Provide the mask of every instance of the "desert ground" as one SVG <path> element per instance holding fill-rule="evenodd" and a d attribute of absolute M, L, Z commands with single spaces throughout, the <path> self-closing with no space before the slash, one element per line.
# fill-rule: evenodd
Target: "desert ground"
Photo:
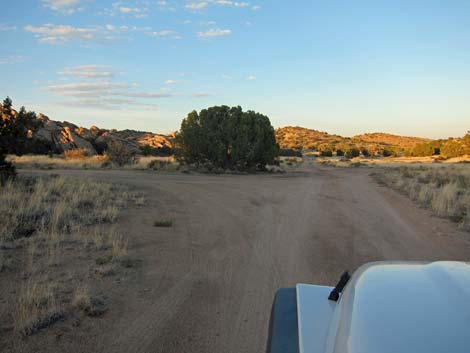
<path fill-rule="evenodd" d="M 285 174 L 221 175 L 155 173 L 150 171 L 114 170 L 65 170 L 43 171 L 22 170 L 19 174 L 58 174 L 71 177 L 110 181 L 132 185 L 146 196 L 146 207 L 126 209 L 116 226 L 129 237 L 129 253 L 142 264 L 129 275 L 112 279 L 116 283 L 107 294 L 110 298 L 109 311 L 102 316 L 84 320 L 79 327 L 58 323 L 31 336 L 23 338 L 8 349 L 17 352 L 160 352 L 168 353 L 264 352 L 270 309 L 276 288 L 293 286 L 298 282 L 333 285 L 344 270 L 353 271 L 366 262 L 380 260 L 470 260 L 470 236 L 450 221 L 433 216 L 429 210 L 421 208 L 403 195 L 377 183 L 369 176 L 370 170 L 359 168 L 335 168 L 319 165 L 306 158 L 302 164 Z M 154 227 L 154 222 L 163 218 L 173 220 L 173 227 Z"/>

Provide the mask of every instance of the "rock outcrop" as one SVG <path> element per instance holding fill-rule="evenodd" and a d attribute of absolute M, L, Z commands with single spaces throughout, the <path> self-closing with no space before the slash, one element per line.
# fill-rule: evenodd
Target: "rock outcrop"
<path fill-rule="evenodd" d="M 125 130 L 121 131 L 101 129 L 95 126 L 89 128 L 79 127 L 72 123 L 55 121 L 42 114 L 38 114 L 38 119 L 42 124 L 37 130 L 32 132 L 32 138 L 48 142 L 53 146 L 56 152 L 62 152 L 73 149 L 87 149 L 90 154 L 94 154 L 103 152 L 111 141 L 119 141 L 131 151 L 135 153 L 141 153 L 143 147 L 146 146 L 154 151 L 171 151 L 173 144 L 174 134 L 169 136 L 131 130 Z"/>

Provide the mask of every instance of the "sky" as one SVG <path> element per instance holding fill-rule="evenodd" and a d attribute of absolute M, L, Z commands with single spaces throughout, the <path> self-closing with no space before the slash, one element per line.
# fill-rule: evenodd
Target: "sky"
<path fill-rule="evenodd" d="M 347 0 L 343 1 L 291 0 L 204 0 L 2 0 L 0 19 L 0 97 L 10 96 L 15 106 L 41 112 L 55 120 L 68 121 L 87 127 L 94 125 L 104 128 L 131 129 L 167 133 L 178 129 L 182 120 L 189 112 L 217 105 L 241 106 L 246 110 L 254 110 L 269 116 L 274 127 L 293 125 L 349 136 L 366 132 L 386 132 L 404 135 L 438 138 L 464 135 L 470 126 L 470 1 L 445 0 Z"/>

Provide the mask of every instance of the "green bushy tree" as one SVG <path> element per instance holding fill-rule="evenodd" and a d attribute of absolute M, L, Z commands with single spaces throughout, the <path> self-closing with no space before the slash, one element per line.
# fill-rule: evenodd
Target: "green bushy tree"
<path fill-rule="evenodd" d="M 179 161 L 190 164 L 201 164 L 208 163 L 218 168 L 244 170 L 255 168 L 263 169 L 265 165 L 274 163 L 279 154 L 279 147 L 276 142 L 274 131 L 268 117 L 253 111 L 243 111 L 241 107 L 216 106 L 203 110 L 199 113 L 193 111 L 182 121 L 181 128 L 175 139 L 175 156 Z"/>

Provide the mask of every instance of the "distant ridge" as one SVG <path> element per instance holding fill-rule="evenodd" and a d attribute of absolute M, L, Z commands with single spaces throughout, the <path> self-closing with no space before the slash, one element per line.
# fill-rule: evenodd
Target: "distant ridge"
<path fill-rule="evenodd" d="M 363 149 L 367 149 L 370 154 L 383 154 L 384 150 L 394 153 L 401 152 L 418 144 L 431 141 L 430 139 L 414 137 L 402 136 L 379 132 L 362 134 L 351 137 L 345 137 L 311 129 L 295 126 L 289 126 L 276 129 L 276 137 L 281 149 L 308 150 L 315 150 L 319 151 L 326 150 L 340 150 L 345 151 L 352 148 Z"/>

